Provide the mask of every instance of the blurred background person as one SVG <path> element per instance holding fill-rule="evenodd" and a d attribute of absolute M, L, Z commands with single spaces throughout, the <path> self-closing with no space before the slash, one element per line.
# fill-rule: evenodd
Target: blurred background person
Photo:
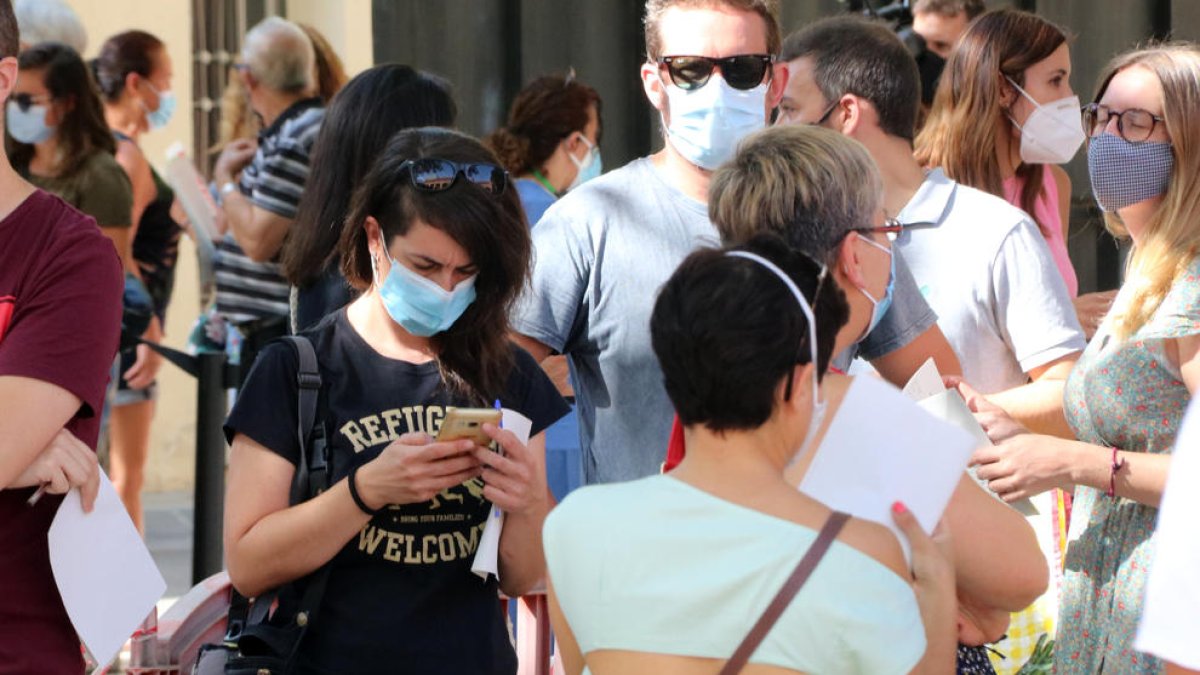
<path fill-rule="evenodd" d="M 127 273 L 137 274 L 130 239 L 132 216 L 132 189 L 128 176 L 115 159 L 116 141 L 107 124 L 101 102 L 85 63 L 73 49 L 60 43 L 41 43 L 23 51 L 18 58 L 20 73 L 6 110 L 6 145 L 13 167 L 35 186 L 57 195 L 76 208 L 94 218 L 106 236 L 112 240 Z"/>
<path fill-rule="evenodd" d="M 99 55 L 93 62 L 93 72 L 104 103 L 105 117 L 117 140 L 116 159 L 131 181 L 133 193 L 132 257 L 152 302 L 154 314 L 144 340 L 160 343 L 174 285 L 183 210 L 176 208 L 174 192 L 154 170 L 138 144 L 143 133 L 164 127 L 175 111 L 175 96 L 172 90 L 172 64 L 164 43 L 152 34 L 135 30 L 114 35 L 101 46 Z M 162 358 L 145 344 L 121 352 L 116 393 L 113 399 L 110 426 L 110 477 L 139 530 L 143 529 L 141 497 L 157 394 L 155 378 Z"/>
<path fill-rule="evenodd" d="M 312 41 L 297 25 L 278 17 L 268 17 L 247 32 L 236 73 L 247 89 L 251 109 L 260 117 L 264 126 L 256 141 L 236 138 L 224 147 L 213 169 L 220 204 L 218 220 L 227 224 L 228 235 L 218 243 L 216 310 L 238 326 L 244 336 L 241 364 L 246 369 L 264 343 L 288 332 L 289 287 L 276 258 L 295 217 L 311 164 L 311 151 L 325 113 L 321 97 L 315 96 L 314 69 L 315 58 Z"/>
<path fill-rule="evenodd" d="M 237 74 L 239 65 L 230 66 L 230 75 L 221 96 L 220 106 L 219 140 L 211 150 L 218 154 L 232 141 L 240 139 L 254 139 L 262 128 L 261 119 L 250 107 L 248 91 L 244 82 Z M 308 24 L 296 23 L 310 39 L 314 48 L 314 79 L 317 89 L 316 94 L 327 105 L 349 79 L 341 59 L 325 37 L 315 28 Z"/>
<path fill-rule="evenodd" d="M 944 60 L 948 60 L 959 39 L 966 30 L 969 23 L 986 10 L 983 0 L 915 0 L 911 7 L 913 19 L 912 29 L 925 41 L 926 48 Z"/>
<path fill-rule="evenodd" d="M 87 44 L 87 33 L 78 15 L 64 0 L 15 0 L 14 10 L 19 27 L 21 50 L 23 51 L 33 45 L 44 42 L 59 42 L 69 46 L 81 55 L 85 53 Z"/>
<path fill-rule="evenodd" d="M 952 75 L 941 82 L 929 118 L 916 140 L 916 156 L 924 166 L 942 168 L 950 179 L 1004 198 L 1033 217 L 1046 241 L 1072 298 L 1080 324 L 1090 339 L 1113 301 L 1115 291 L 1078 295 L 1078 280 L 1068 252 L 1071 181 L 1060 165 L 1074 157 L 1085 137 L 1074 121 L 1080 104 L 1070 85 L 1071 61 L 1066 31 L 1033 13 L 1005 9 L 987 13 L 972 22 L 946 65 Z"/>
<path fill-rule="evenodd" d="M 296 295 L 292 307 L 292 328 L 295 333 L 312 327 L 327 315 L 345 306 L 359 294 L 342 276 L 337 249 L 353 194 L 390 138 L 401 129 L 432 126 L 453 127 L 458 111 L 448 83 L 439 77 L 398 64 L 384 64 L 360 73 L 341 90 L 328 108 L 313 149 L 311 169 L 297 215 L 282 252 L 282 268 Z"/>
<path fill-rule="evenodd" d="M 566 76 L 545 76 L 533 80 L 518 93 L 511 106 L 506 124 L 493 132 L 486 141 L 513 177 L 530 225 L 535 226 L 548 207 L 569 190 L 601 174 L 602 165 L 599 147 L 601 128 L 600 118 L 601 104 L 598 92 L 575 79 L 573 72 Z"/>

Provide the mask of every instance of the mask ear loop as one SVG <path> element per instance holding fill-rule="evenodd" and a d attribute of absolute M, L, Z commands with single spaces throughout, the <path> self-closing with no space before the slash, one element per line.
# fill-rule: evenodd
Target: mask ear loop
<path fill-rule="evenodd" d="M 813 438 L 822 425 L 826 408 L 826 402 L 820 398 L 817 347 L 815 324 L 815 316 L 810 305 L 794 282 L 782 269 L 766 258 L 748 251 L 728 251 L 725 255 L 750 260 L 766 268 L 779 278 L 790 290 L 806 318 L 808 327 L 808 339 L 812 368 L 813 412 L 806 435 L 801 447 L 788 465 L 794 464 L 806 455 Z M 819 294 L 827 274 L 827 266 L 820 265 L 818 284 L 814 297 L 814 303 Z M 790 398 L 790 384 L 792 376 L 789 372 L 789 386 L 785 393 L 785 398 Z"/>

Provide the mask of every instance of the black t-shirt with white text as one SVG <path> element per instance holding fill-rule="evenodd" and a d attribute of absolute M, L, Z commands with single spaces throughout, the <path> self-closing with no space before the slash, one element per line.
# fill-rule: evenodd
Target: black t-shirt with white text
<path fill-rule="evenodd" d="M 300 650 L 302 670 L 315 673 L 468 673 L 510 675 L 516 672 L 516 659 L 507 632 L 494 576 L 485 582 L 469 571 L 492 504 L 483 497 L 483 481 L 477 478 L 442 492 L 426 503 L 390 506 L 375 517 L 336 555 L 321 606 Z M 358 335 L 341 310 L 304 334 L 314 344 L 322 378 L 319 410 L 324 412 L 329 445 L 331 485 L 346 476 L 351 467 L 373 460 L 392 441 L 411 431 L 436 435 L 447 407 L 478 407 L 481 403 L 447 392 L 435 362 L 415 364 L 381 356 Z M 298 460 L 296 354 L 288 344 L 273 343 L 260 353 L 225 425 L 227 439 L 241 433 L 295 464 Z M 531 355 L 514 346 L 515 364 L 500 403 L 532 419 L 534 436 L 563 416 L 569 409 Z"/>

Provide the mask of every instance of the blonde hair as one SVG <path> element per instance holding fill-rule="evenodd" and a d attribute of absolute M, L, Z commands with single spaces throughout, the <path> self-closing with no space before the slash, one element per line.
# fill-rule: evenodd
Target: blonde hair
<path fill-rule="evenodd" d="M 1014 10 L 1000 10 L 986 13 L 974 21 L 963 36 L 943 71 L 929 116 L 915 142 L 916 160 L 928 167 L 941 167 L 951 180 L 1004 198 L 1003 175 L 997 153 L 997 144 L 1001 133 L 1008 133 L 1010 142 L 1014 141 L 1001 100 L 1002 93 L 1008 86 L 1006 77 L 1023 87 L 1027 68 L 1047 58 L 1067 40 L 1065 32 L 1054 24 L 1031 13 Z M 1015 173 L 1024 183 L 1018 206 L 1031 215 L 1043 189 L 1044 169 L 1041 164 L 1022 164 Z M 1045 232 L 1045 224 L 1038 223 Z"/>
<path fill-rule="evenodd" d="M 251 110 L 248 99 L 249 95 L 241 78 L 231 68 L 231 72 L 219 103 L 220 116 L 218 141 L 208 150 L 213 154 L 218 154 L 232 141 L 240 139 L 251 139 L 256 137 L 261 128 L 261 122 L 258 116 Z"/>
<path fill-rule="evenodd" d="M 1113 309 L 1113 334 L 1120 339 L 1128 338 L 1145 325 L 1157 310 L 1175 282 L 1183 275 L 1200 248 L 1200 106 L 1200 49 L 1195 44 L 1179 42 L 1142 48 L 1116 56 L 1102 71 L 1094 101 L 1100 101 L 1115 74 L 1132 67 L 1141 67 L 1153 73 L 1161 83 L 1164 124 L 1171 143 L 1175 164 L 1163 201 L 1151 217 L 1129 259 L 1122 303 Z M 1128 237 L 1128 231 L 1114 211 L 1105 215 L 1107 229 L 1118 237 Z"/>
<path fill-rule="evenodd" d="M 670 8 L 692 9 L 697 8 L 725 7 L 758 14 L 764 20 L 767 36 L 767 50 L 770 55 L 777 55 L 781 49 L 782 36 L 778 18 L 778 0 L 647 0 L 645 7 L 644 22 L 646 54 L 649 60 L 653 62 L 661 56 L 661 36 L 660 25 L 663 14 Z"/>
<path fill-rule="evenodd" d="M 752 135 L 742 142 L 735 157 L 721 166 L 714 174 L 709 192 L 709 215 L 725 244 L 742 243 L 761 233 L 772 233 L 816 260 L 827 261 L 848 231 L 871 226 L 882 201 L 883 188 L 879 171 L 865 148 L 858 142 L 837 132 L 822 127 L 785 125 L 772 127 Z"/>

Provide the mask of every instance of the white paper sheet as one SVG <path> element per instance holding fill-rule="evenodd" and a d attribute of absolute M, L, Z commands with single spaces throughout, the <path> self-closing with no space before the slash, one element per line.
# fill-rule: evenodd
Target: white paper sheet
<path fill-rule="evenodd" d="M 799 488 L 803 492 L 832 508 L 885 525 L 896 534 L 908 559 L 910 555 L 908 541 L 893 523 L 891 505 L 900 500 L 912 511 L 928 533 L 935 527 L 959 481 L 976 444 L 969 434 L 930 415 L 889 384 L 869 377 L 859 377 L 852 383 Z"/>
<path fill-rule="evenodd" d="M 147 617 L 166 590 L 166 583 L 107 476 L 101 471 L 99 492 L 93 512 L 83 513 L 79 491 L 73 490 L 67 494 L 49 529 L 48 540 L 51 567 L 67 613 L 78 635 L 97 663 L 106 664 L 114 659 L 124 643 Z"/>
<path fill-rule="evenodd" d="M 985 432 L 976 420 L 965 402 L 956 390 L 944 390 L 940 393 L 917 402 L 918 405 L 936 417 L 965 431 L 971 435 L 975 442 L 976 447 L 989 447 L 993 445 Z M 1029 498 L 1009 504 L 1024 516 L 1034 516 L 1041 512 Z M 977 467 L 970 467 L 967 473 L 994 498 L 1001 499 L 989 487 L 987 481 L 980 479 L 977 475 Z"/>
<path fill-rule="evenodd" d="M 498 563 L 498 549 L 504 521 L 504 513 L 499 507 L 493 506 L 483 532 L 470 570 L 486 581 L 489 574 L 499 578 Z M 533 421 L 518 412 L 505 408 L 502 412 L 502 428 L 511 432 L 524 444 L 528 444 Z"/>
<path fill-rule="evenodd" d="M 933 358 L 929 357 L 924 363 L 913 375 L 903 389 L 903 393 L 914 401 L 919 401 L 941 393 L 946 390 L 939 370 Z"/>

